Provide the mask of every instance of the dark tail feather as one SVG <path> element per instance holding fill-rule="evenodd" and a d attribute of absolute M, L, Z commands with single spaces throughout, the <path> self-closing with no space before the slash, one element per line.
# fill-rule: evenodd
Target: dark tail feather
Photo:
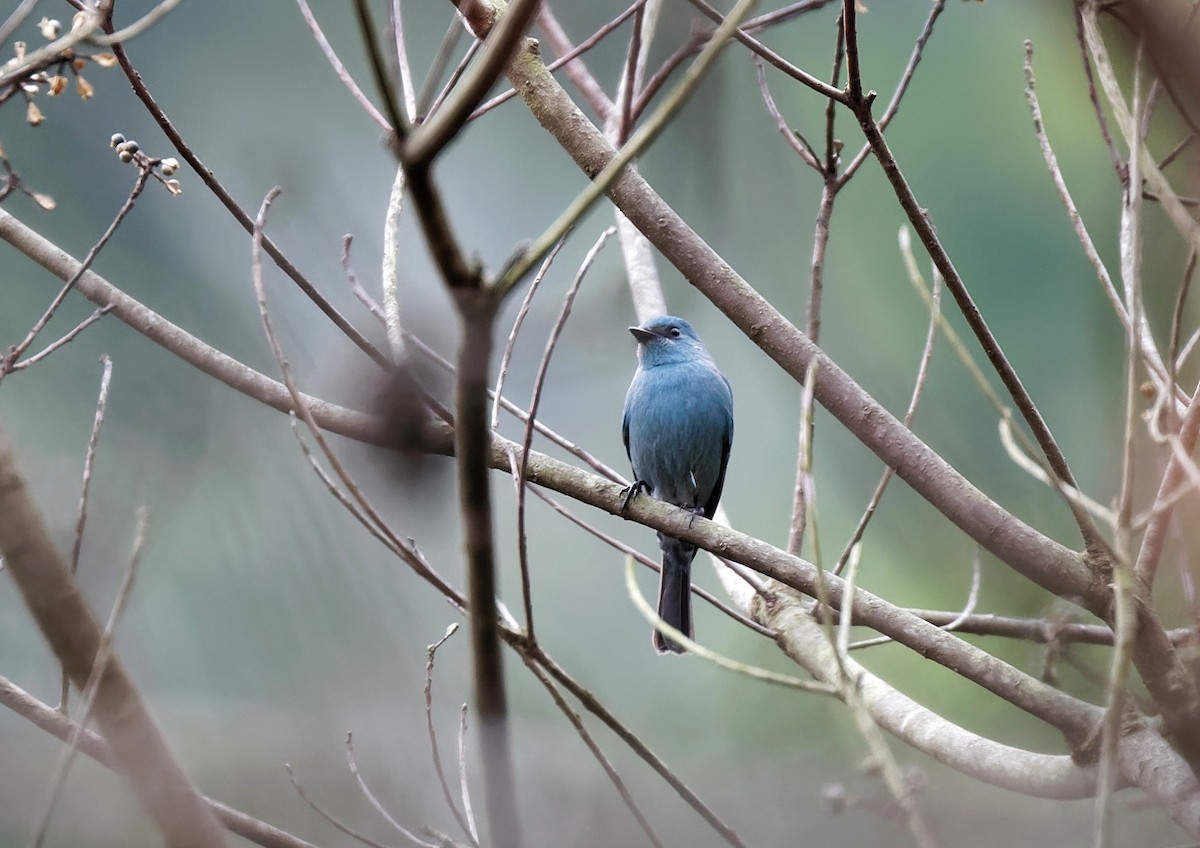
<path fill-rule="evenodd" d="M 660 534 L 659 538 L 663 556 L 658 603 L 658 614 L 664 621 L 689 637 L 693 636 L 691 608 L 690 577 L 691 564 L 696 552 L 696 547 L 671 537 Z M 655 629 L 652 639 L 653 645 L 658 653 L 685 653 L 684 647 Z"/>

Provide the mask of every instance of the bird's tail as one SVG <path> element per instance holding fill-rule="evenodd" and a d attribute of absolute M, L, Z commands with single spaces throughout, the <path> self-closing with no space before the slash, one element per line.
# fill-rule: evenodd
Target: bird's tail
<path fill-rule="evenodd" d="M 675 538 L 659 533 L 659 540 L 663 555 L 658 602 L 658 615 L 667 623 L 689 637 L 693 636 L 691 608 L 690 577 L 691 564 L 697 549 L 692 545 Z M 660 654 L 669 652 L 679 654 L 685 653 L 685 647 L 655 629 L 652 639 L 655 650 Z"/>

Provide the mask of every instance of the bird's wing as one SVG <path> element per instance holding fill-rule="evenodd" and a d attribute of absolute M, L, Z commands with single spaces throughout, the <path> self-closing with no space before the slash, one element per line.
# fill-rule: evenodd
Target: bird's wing
<path fill-rule="evenodd" d="M 721 375 L 728 392 L 729 390 L 730 403 L 727 413 L 726 425 L 722 434 L 722 450 L 718 476 L 709 498 L 704 505 L 704 516 L 709 519 L 713 519 L 721 497 L 732 444 L 733 430 L 732 399 L 732 391 L 727 380 Z"/>
<path fill-rule="evenodd" d="M 629 437 L 630 423 L 630 405 L 629 398 L 627 397 L 623 412 L 622 431 L 622 437 L 627 456 L 632 465 L 632 458 L 630 452 L 630 441 Z M 634 469 L 634 477 L 637 478 L 637 473 Z"/>

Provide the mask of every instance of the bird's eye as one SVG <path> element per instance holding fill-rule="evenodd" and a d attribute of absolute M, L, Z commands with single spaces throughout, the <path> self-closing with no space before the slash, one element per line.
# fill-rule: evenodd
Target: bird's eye
<path fill-rule="evenodd" d="M 672 327 L 669 334 L 673 338 L 678 338 L 682 335 L 680 329 L 676 327 Z"/>

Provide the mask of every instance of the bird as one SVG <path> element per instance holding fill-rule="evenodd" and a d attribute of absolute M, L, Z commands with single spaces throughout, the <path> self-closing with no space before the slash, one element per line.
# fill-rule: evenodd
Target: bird
<path fill-rule="evenodd" d="M 635 481 L 627 492 L 625 505 L 642 490 L 656 498 L 712 520 L 722 494 L 734 430 L 732 389 L 693 328 L 685 319 L 669 315 L 656 317 L 628 329 L 637 341 L 638 366 L 628 390 L 623 410 L 623 439 Z M 691 565 L 697 551 L 695 546 L 659 531 L 662 561 L 657 610 L 661 619 L 690 638 L 693 634 L 690 588 Z M 686 653 L 683 646 L 655 629 L 651 642 L 658 653 Z"/>

